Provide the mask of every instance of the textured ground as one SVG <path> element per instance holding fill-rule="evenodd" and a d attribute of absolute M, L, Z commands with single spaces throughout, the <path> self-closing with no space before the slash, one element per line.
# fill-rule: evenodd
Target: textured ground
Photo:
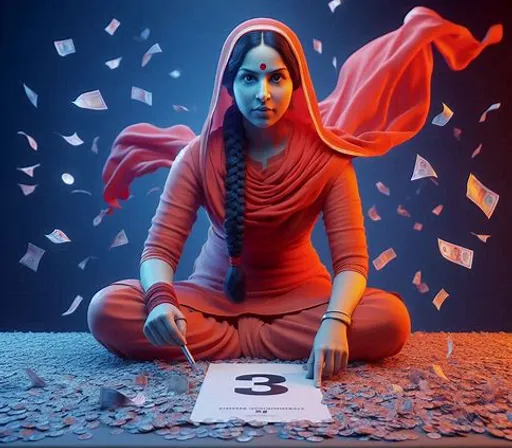
<path fill-rule="evenodd" d="M 333 422 L 317 423 L 302 421 L 293 424 L 265 425 L 234 420 L 226 423 L 192 425 L 188 420 L 204 376 L 194 374 L 187 364 L 155 362 L 144 363 L 123 361 L 111 355 L 87 333 L 0 333 L 0 442 L 16 445 L 25 441 L 38 441 L 40 445 L 64 446 L 63 439 L 70 446 L 102 440 L 101 446 L 135 445 L 142 443 L 154 446 L 177 444 L 184 446 L 207 446 L 232 444 L 224 441 L 257 443 L 262 446 L 284 446 L 295 440 L 318 442 L 323 446 L 356 446 L 374 441 L 377 446 L 385 441 L 404 446 L 420 446 L 421 442 L 434 446 L 512 446 L 512 335 L 507 333 L 413 333 L 401 354 L 374 364 L 353 363 L 339 377 L 324 381 L 322 389 L 325 402 L 331 410 Z M 100 409 L 100 391 L 102 387 L 116 389 L 131 398 L 144 396 L 145 401 L 137 406 L 130 403 L 114 410 Z M 187 393 L 175 395 L 168 393 L 169 379 L 175 373 L 185 373 L 189 381 Z M 35 387 L 25 369 L 31 369 L 47 383 L 44 387 Z M 240 359 L 223 362 L 273 362 L 266 360 Z M 204 373 L 209 362 L 198 362 Z"/>

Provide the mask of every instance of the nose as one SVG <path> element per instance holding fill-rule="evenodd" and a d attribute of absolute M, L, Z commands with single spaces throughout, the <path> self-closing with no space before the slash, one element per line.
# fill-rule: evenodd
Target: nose
<path fill-rule="evenodd" d="M 269 89 L 266 80 L 263 80 L 260 85 L 258 92 L 258 98 L 263 101 L 267 99 L 269 94 Z"/>

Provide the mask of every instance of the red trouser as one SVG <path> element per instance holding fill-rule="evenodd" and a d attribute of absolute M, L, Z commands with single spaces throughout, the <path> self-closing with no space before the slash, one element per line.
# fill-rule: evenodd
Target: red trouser
<path fill-rule="evenodd" d="M 255 316 L 223 317 L 207 315 L 183 305 L 179 306 L 187 320 L 187 345 L 195 360 L 219 360 L 243 357 L 288 360 L 297 360 L 309 357 L 322 315 L 327 309 L 327 304 L 280 316 Z M 110 351 L 120 357 L 137 360 L 171 359 L 177 361 L 187 360 L 178 346 L 153 346 L 142 333 L 147 314 L 139 280 L 130 279 L 116 282 L 104 288 L 94 295 L 88 309 L 88 325 L 93 336 Z M 397 354 L 403 347 L 411 331 L 410 317 L 405 304 L 397 295 L 374 288 L 367 288 L 352 317 L 353 324 L 348 330 L 349 360 L 373 361 Z M 174 286 L 179 298 L 188 291 L 175 281 Z M 209 299 L 205 291 L 205 300 Z"/>

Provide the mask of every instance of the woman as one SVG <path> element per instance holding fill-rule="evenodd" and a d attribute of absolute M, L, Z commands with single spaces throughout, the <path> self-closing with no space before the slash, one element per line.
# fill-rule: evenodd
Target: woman
<path fill-rule="evenodd" d="M 447 21 L 426 7 L 413 8 L 399 29 L 371 42 L 350 57 L 342 67 L 336 88 L 323 102 L 317 103 L 303 51 L 296 34 L 282 23 L 268 18 L 251 19 L 237 26 L 227 38 L 220 56 L 209 113 L 199 137 L 182 124 L 162 130 L 145 123 L 127 127 L 117 138 L 104 170 L 105 198 L 112 208 L 119 208 L 118 199 L 127 199 L 132 179 L 166 165 L 171 168 L 141 256 L 140 280 L 122 280 L 104 288 L 92 298 L 88 313 L 89 328 L 96 339 L 112 352 L 126 358 L 145 360 L 160 358 L 186 360 L 177 344 L 186 343 L 197 360 L 249 357 L 288 360 L 308 358 L 308 374 L 318 388 L 321 379 L 336 375 L 352 360 L 377 360 L 399 353 L 412 329 L 407 309 L 399 294 L 367 287 L 368 259 L 363 216 L 352 159 L 356 156 L 379 156 L 415 135 L 422 127 L 428 114 L 432 63 L 431 43 L 435 43 L 453 70 L 461 70 L 488 45 L 501 40 L 501 25 L 492 26 L 482 44 L 476 41 L 467 29 Z M 199 206 L 205 207 L 211 222 L 208 237 L 187 281 L 172 281 L 185 242 L 195 221 Z M 311 231 L 322 212 L 332 256 L 334 280 L 323 265 L 311 243 Z"/>

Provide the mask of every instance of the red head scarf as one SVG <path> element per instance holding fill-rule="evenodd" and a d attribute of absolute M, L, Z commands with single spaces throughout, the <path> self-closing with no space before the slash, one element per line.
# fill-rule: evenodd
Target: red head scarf
<path fill-rule="evenodd" d="M 299 64 L 302 85 L 294 91 L 289 109 L 286 113 L 288 117 L 311 126 L 322 141 L 334 150 L 352 156 L 382 156 L 392 148 L 408 140 L 418 133 L 426 121 L 430 105 L 430 87 L 433 64 L 432 43 L 436 46 L 452 70 L 462 70 L 489 45 L 497 43 L 502 40 L 503 28 L 500 24 L 491 26 L 482 42 L 477 41 L 468 29 L 444 19 L 426 7 L 415 7 L 407 14 L 401 27 L 370 42 L 351 55 L 342 66 L 335 89 L 321 103 L 317 100 L 301 43 L 295 33 L 281 22 L 270 18 L 254 18 L 241 23 L 228 36 L 223 46 L 217 67 L 210 107 L 200 135 L 196 136 L 188 126 L 180 125 L 162 129 L 146 123 L 135 124 L 124 129 L 116 139 L 103 171 L 104 199 L 109 205 L 109 215 L 113 208 L 121 208 L 117 199 L 128 199 L 129 187 L 134 178 L 154 171 L 160 167 L 169 167 L 180 151 L 193 140 L 200 139 L 201 159 L 205 162 L 209 135 L 222 126 L 225 113 L 233 101 L 221 83 L 226 65 L 237 40 L 246 32 L 269 30 L 282 34 L 287 40 Z"/>

